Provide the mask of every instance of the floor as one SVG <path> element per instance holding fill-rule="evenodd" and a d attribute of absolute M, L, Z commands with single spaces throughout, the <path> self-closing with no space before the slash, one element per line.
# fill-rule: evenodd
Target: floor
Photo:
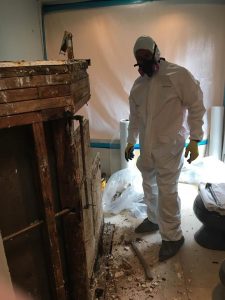
<path fill-rule="evenodd" d="M 112 255 L 109 260 L 107 290 L 106 299 L 129 300 L 145 300 L 149 299 L 162 300 L 225 300 L 225 288 L 220 282 L 218 273 L 220 265 L 225 258 L 225 252 L 209 250 L 198 245 L 194 239 L 194 233 L 200 228 L 201 224 L 195 216 L 192 208 L 194 200 L 197 194 L 197 187 L 193 185 L 179 183 L 179 190 L 182 206 L 182 227 L 185 238 L 185 244 L 176 256 L 165 262 L 158 262 L 158 253 L 161 241 L 159 233 L 149 234 L 134 234 L 134 228 L 143 220 L 133 217 L 128 211 L 115 215 L 105 215 L 105 222 L 116 224 L 113 240 Z M 137 257 L 134 253 L 129 242 L 133 240 L 143 255 L 146 261 L 151 268 L 154 279 L 151 281 L 146 279 L 144 271 Z"/>

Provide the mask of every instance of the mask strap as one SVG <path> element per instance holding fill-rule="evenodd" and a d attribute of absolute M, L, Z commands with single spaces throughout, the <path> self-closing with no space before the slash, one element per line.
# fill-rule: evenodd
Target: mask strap
<path fill-rule="evenodd" d="M 152 60 L 153 62 L 154 60 L 157 47 L 156 43 L 155 43 L 153 51 Z M 139 66 L 138 62 L 137 64 L 134 64 L 134 67 Z"/>
<path fill-rule="evenodd" d="M 156 42 L 154 46 L 153 53 L 152 60 L 154 60 L 157 47 Z"/>

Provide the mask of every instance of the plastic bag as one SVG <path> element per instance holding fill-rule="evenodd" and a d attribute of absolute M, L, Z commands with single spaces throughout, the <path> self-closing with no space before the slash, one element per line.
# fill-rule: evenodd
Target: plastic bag
<path fill-rule="evenodd" d="M 225 180 L 225 163 L 211 156 L 209 156 L 192 162 L 190 165 L 186 164 L 182 169 L 179 181 L 180 182 L 198 185 L 202 182 L 203 183 L 211 182 L 212 183 L 217 183 L 224 182 Z"/>
<path fill-rule="evenodd" d="M 117 214 L 124 210 L 129 210 L 134 216 L 138 218 L 142 218 L 146 217 L 147 206 L 143 201 L 143 197 L 142 178 L 140 173 L 137 168 L 127 168 L 116 172 L 110 177 L 107 183 L 103 193 L 103 210 L 108 213 Z"/>

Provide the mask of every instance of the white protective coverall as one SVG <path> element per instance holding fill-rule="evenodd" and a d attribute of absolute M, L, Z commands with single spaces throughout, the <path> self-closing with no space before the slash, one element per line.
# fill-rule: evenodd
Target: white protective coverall
<path fill-rule="evenodd" d="M 152 222 L 158 224 L 160 233 L 163 240 L 174 241 L 181 239 L 182 235 L 180 213 L 180 199 L 178 195 L 178 180 L 183 163 L 183 152 L 185 143 L 188 133 L 184 126 L 186 115 L 190 133 L 190 139 L 197 140 L 201 140 L 203 136 L 202 126 L 205 110 L 202 98 L 202 92 L 199 85 L 190 72 L 183 67 L 161 60 L 159 64 L 159 70 L 151 77 L 145 76 L 137 78 L 131 90 L 129 99 L 130 109 L 130 113 L 127 143 L 135 144 L 139 134 L 140 154 L 137 162 L 137 166 L 142 173 L 144 194 L 144 199 L 148 208 L 148 219 Z"/>

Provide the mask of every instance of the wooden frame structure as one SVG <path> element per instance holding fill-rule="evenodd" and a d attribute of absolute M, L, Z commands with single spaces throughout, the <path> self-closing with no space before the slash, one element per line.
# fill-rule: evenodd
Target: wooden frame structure
<path fill-rule="evenodd" d="M 90 98 L 90 89 L 87 68 L 91 61 L 83 60 L 67 61 L 0 63 L 0 140 L 3 146 L 0 152 L 0 160 L 9 162 L 3 164 L 0 173 L 0 187 L 2 191 L 1 200 L 0 227 L 11 274 L 13 281 L 28 290 L 34 295 L 42 299 L 66 300 L 79 299 L 87 300 L 91 299 L 90 288 L 90 280 L 97 251 L 103 219 L 100 188 L 101 179 L 100 162 L 99 157 L 95 158 L 93 164 L 90 157 L 90 141 L 88 121 L 79 116 L 73 116 Z M 41 270 L 39 275 L 34 275 L 35 264 L 34 251 L 28 251 L 33 239 L 37 244 L 43 257 L 40 261 Z M 22 265 L 20 255 L 25 261 L 29 256 L 32 261 L 31 279 L 27 279 L 26 261 Z M 43 282 L 42 278 L 48 278 L 49 284 Z M 11 189 L 5 182 L 12 181 Z M 13 251 L 20 248 L 25 250 L 17 252 Z M 36 259 L 40 260 L 37 252 Z M 18 159 L 13 158 L 18 154 Z M 18 173 L 23 174 L 19 178 Z M 25 266 L 18 270 L 21 265 Z"/>

